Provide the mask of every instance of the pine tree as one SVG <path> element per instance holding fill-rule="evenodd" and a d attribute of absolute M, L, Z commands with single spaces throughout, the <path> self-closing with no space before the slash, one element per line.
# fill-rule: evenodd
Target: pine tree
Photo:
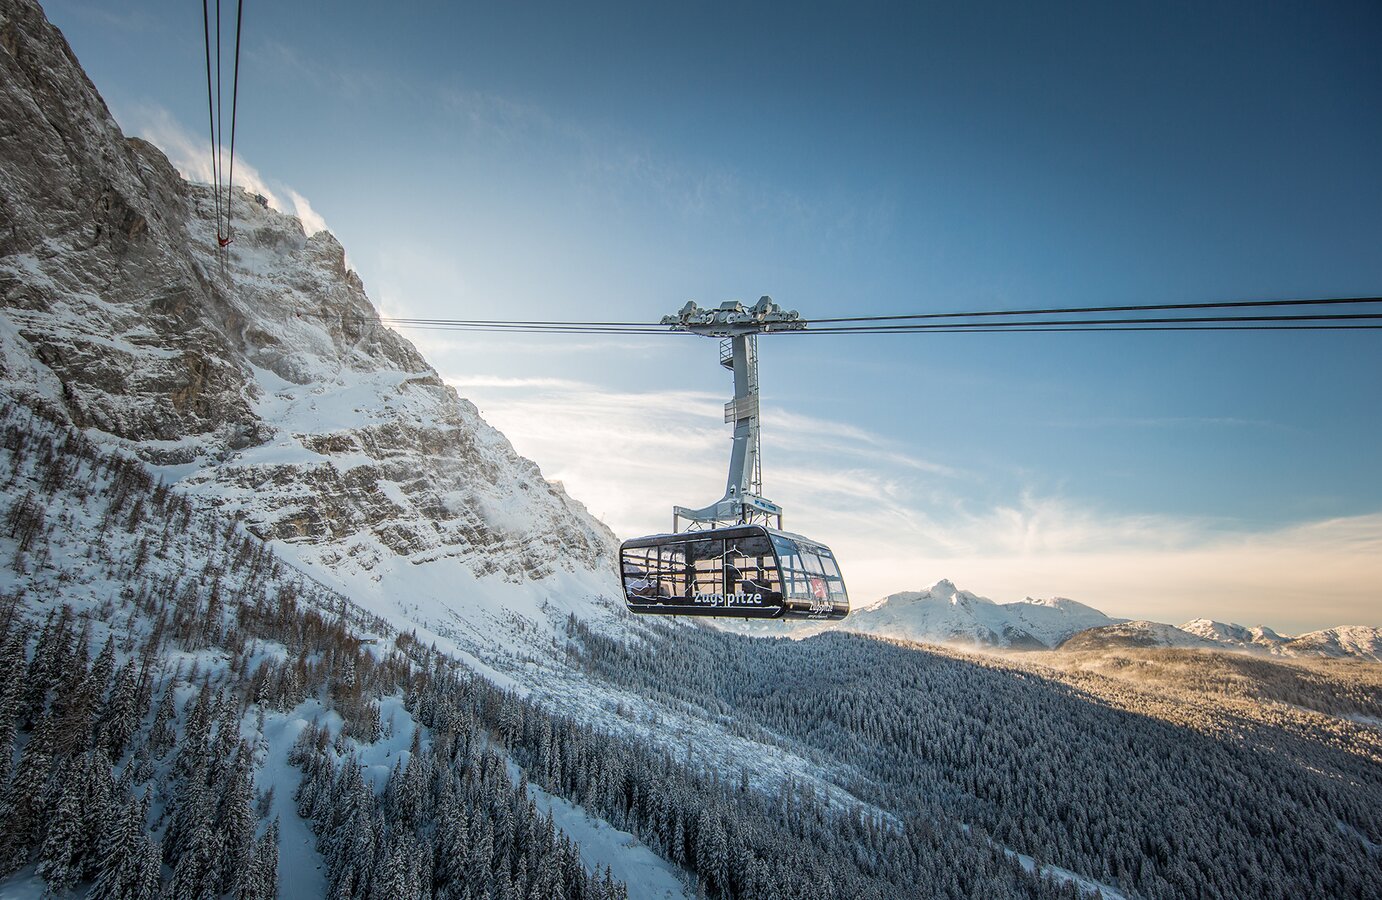
<path fill-rule="evenodd" d="M 158 843 L 145 834 L 140 838 L 139 851 L 134 864 L 133 875 L 127 896 L 129 900 L 158 900 L 162 893 L 162 852 Z"/>
<path fill-rule="evenodd" d="M 228 792 L 224 796 L 219 830 L 223 837 L 221 862 L 219 866 L 222 875 L 221 892 L 244 893 L 243 884 L 246 879 L 254 879 L 256 870 L 253 857 L 255 849 L 255 818 L 253 808 L 253 784 L 250 768 L 248 744 L 241 742 Z"/>
<path fill-rule="evenodd" d="M 0 822 L 0 871 L 9 872 L 23 865 L 31 848 L 39 836 L 43 822 L 43 804 L 47 794 L 52 758 L 53 726 L 51 715 L 45 714 L 31 734 L 22 754 L 6 795 Z"/>
<path fill-rule="evenodd" d="M 219 894 L 217 887 L 219 876 L 217 869 L 216 837 L 208 822 L 204 820 L 197 823 L 184 842 L 184 848 L 176 859 L 170 888 L 173 896 L 190 900 L 214 900 Z"/>
<path fill-rule="evenodd" d="M 58 803 L 49 818 L 47 833 L 41 848 L 37 872 L 47 883 L 47 891 L 52 894 L 66 894 L 80 878 L 80 859 L 83 834 L 83 796 L 85 792 L 84 778 L 78 763 L 67 763 L 60 772 L 60 782 L 63 786 Z"/>
<path fill-rule="evenodd" d="M 114 668 L 114 636 L 108 638 L 92 664 L 88 677 L 93 697 L 98 704 L 103 703 L 110 688 L 110 681 Z"/>
<path fill-rule="evenodd" d="M 459 897 L 459 888 L 464 883 L 466 855 L 469 839 L 469 828 L 465 811 L 453 796 L 442 809 L 438 818 L 436 847 L 433 880 L 439 897 Z"/>
<path fill-rule="evenodd" d="M 7 637 L 0 652 L 0 785 L 8 782 L 13 762 L 13 749 L 23 690 L 23 675 L 25 668 L 25 649 L 26 631 L 16 628 Z"/>
<path fill-rule="evenodd" d="M 240 880 L 235 896 L 236 900 L 273 900 L 277 895 L 279 826 L 278 820 L 274 819 L 267 828 L 264 835 L 255 841 L 249 864 L 249 877 Z"/>
<path fill-rule="evenodd" d="M 189 764 L 190 770 L 174 780 L 174 792 L 169 804 L 170 808 L 169 823 L 164 835 L 163 846 L 165 858 L 169 865 L 177 865 L 180 857 L 188 853 L 194 836 L 203 830 L 209 832 L 212 820 L 212 801 L 207 784 L 206 761 L 200 757 L 202 752 L 185 745 L 179 755 L 179 763 L 185 755 L 195 757 Z M 217 848 L 213 847 L 210 852 L 218 858 Z"/>
<path fill-rule="evenodd" d="M 405 895 L 406 881 L 405 869 L 407 865 L 400 842 L 396 839 L 384 843 L 379 849 L 375 868 L 372 874 L 372 895 L 380 900 L 394 900 Z"/>
<path fill-rule="evenodd" d="M 119 760 L 139 724 L 136 704 L 138 688 L 132 662 L 127 662 L 120 669 L 115 677 L 109 698 L 101 713 L 98 726 L 105 749 L 113 760 Z"/>
<path fill-rule="evenodd" d="M 64 604 L 59 610 L 50 612 L 38 636 L 33 654 L 24 679 L 25 689 L 21 710 L 25 724 L 35 724 L 42 715 L 47 705 L 49 692 L 56 682 L 61 660 L 68 655 L 71 636 L 69 631 L 72 614 L 71 606 Z"/>
<path fill-rule="evenodd" d="M 142 855 L 145 851 L 144 842 L 144 812 L 142 803 L 127 795 L 122 798 L 118 814 L 112 817 L 101 835 L 98 852 L 100 862 L 98 875 L 88 900 L 118 900 L 134 893 L 141 876 Z"/>
<path fill-rule="evenodd" d="M 173 685 L 170 681 L 162 696 L 154 718 L 148 739 L 149 747 L 155 757 L 161 756 L 172 747 L 177 735 L 173 726 L 175 716 L 175 695 Z"/>
<path fill-rule="evenodd" d="M 695 871 L 706 883 L 706 887 L 713 893 L 724 892 L 728 885 L 728 864 L 730 864 L 730 849 L 719 820 L 709 809 L 702 809 L 695 830 Z"/>
<path fill-rule="evenodd" d="M 119 819 L 120 813 L 116 800 L 117 796 L 110 758 L 100 746 L 82 755 L 80 763 L 82 791 L 80 801 L 82 823 L 78 857 L 80 863 L 79 876 L 82 881 L 91 878 L 98 869 L 102 835 Z"/>

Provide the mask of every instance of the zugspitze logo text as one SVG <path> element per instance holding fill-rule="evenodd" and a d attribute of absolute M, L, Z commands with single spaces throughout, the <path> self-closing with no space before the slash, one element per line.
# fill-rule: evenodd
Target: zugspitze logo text
<path fill-rule="evenodd" d="M 763 597 L 762 593 L 754 593 L 740 592 L 727 594 L 723 593 L 708 593 L 696 592 L 693 597 L 694 603 L 717 606 L 752 605 L 761 605 Z"/>

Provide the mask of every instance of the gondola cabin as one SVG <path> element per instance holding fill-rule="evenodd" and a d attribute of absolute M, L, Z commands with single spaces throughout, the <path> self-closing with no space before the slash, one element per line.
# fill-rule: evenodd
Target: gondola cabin
<path fill-rule="evenodd" d="M 621 572 L 628 608 L 634 613 L 752 618 L 793 618 L 837 621 L 849 613 L 849 601 L 842 576 L 830 548 L 800 536 L 751 523 L 703 530 L 641 537 L 627 541 L 621 545 Z"/>

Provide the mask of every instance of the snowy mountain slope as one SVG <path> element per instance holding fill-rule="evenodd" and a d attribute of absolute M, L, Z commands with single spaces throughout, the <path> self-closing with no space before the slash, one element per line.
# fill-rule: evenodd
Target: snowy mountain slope
<path fill-rule="evenodd" d="M 410 638 L 277 558 L 234 519 L 216 510 L 198 511 L 183 495 L 152 479 L 143 464 L 10 402 L 0 404 L 0 896 L 62 893 L 94 883 L 106 896 L 154 897 L 161 882 L 170 895 L 323 896 L 340 868 L 323 848 L 318 818 L 335 809 L 324 797 L 304 804 L 302 735 L 325 734 L 338 770 L 392 805 L 408 763 L 426 757 L 466 785 L 479 779 L 504 798 L 491 812 L 471 807 L 468 821 L 495 827 L 496 845 L 467 864 L 484 878 L 536 881 L 543 867 L 577 895 L 619 900 L 624 887 L 602 874 L 607 867 L 627 873 L 638 897 L 646 884 L 666 896 L 678 870 L 573 800 L 511 784 L 506 773 L 497 788 L 482 772 L 505 772 L 480 754 L 439 763 L 432 749 L 442 734 L 489 742 L 502 694 L 485 687 L 474 702 L 494 712 L 467 718 L 440 714 L 427 686 L 444 691 L 447 703 L 457 701 L 457 684 L 443 681 L 452 664 L 430 657 Z M 361 850 L 367 866 L 357 885 L 391 875 L 386 864 L 410 838 L 395 829 Z M 498 840 L 503 821 L 520 821 L 499 810 L 525 796 L 534 830 Z M 450 871 L 413 856 L 406 875 L 430 886 Z M 584 874 L 568 837 L 598 836 Z M 130 828 L 128 843 L 145 855 L 96 851 Z M 70 798 L 82 797 L 82 825 L 60 825 Z M 566 834 L 550 821 L 554 811 L 576 830 Z"/>
<path fill-rule="evenodd" d="M 1087 628 L 1110 624 L 1117 621 L 1086 605 L 1063 598 L 1020 601 L 1002 605 L 958 588 L 948 580 L 942 580 L 926 591 L 900 593 L 889 596 L 876 606 L 853 613 L 833 629 L 922 642 L 971 644 L 989 647 L 1019 649 L 1050 649 L 1070 635 Z"/>
<path fill-rule="evenodd" d="M 580 896 L 598 900 L 691 894 L 755 896 L 774 885 L 790 896 L 822 896 L 839 887 L 858 897 L 895 897 L 935 860 L 910 847 L 889 816 L 814 778 L 800 759 L 777 793 L 748 790 L 748 761 L 768 751 L 774 764 L 793 764 L 793 754 L 701 741 L 725 726 L 706 722 L 695 735 L 653 720 L 660 703 L 609 711 L 682 743 L 678 751 L 625 730 L 594 729 L 579 703 L 560 714 L 472 674 L 283 562 L 232 518 L 217 510 L 198 510 L 181 493 L 151 479 L 144 466 L 11 403 L 0 406 L 0 592 L 0 748 L 13 736 L 20 754 L 12 774 L 0 771 L 0 798 L 10 815 L 0 821 L 0 895 L 88 889 L 106 877 L 130 878 L 152 888 L 103 896 L 273 896 L 275 883 L 284 896 L 464 896 L 466 888 L 496 896 Z M 63 782 L 76 766 L 117 800 L 74 827 L 80 848 L 68 853 L 56 816 L 88 791 L 86 780 Z M 129 828 L 140 854 L 113 864 L 90 850 Z M 123 698 L 138 698 L 126 737 L 110 738 Z M 959 856 L 974 842 L 952 835 L 926 842 Z M 243 863 L 244 848 L 256 841 L 258 861 L 278 847 L 277 865 Z M 713 778 L 689 757 L 693 745 L 715 765 Z M 982 875 L 996 884 L 1016 877 L 1021 867 Z M 59 722 L 68 740 L 53 744 L 47 722 Z M 782 862 L 805 846 L 808 862 L 788 867 Z M 36 817 L 13 814 L 21 797 Z M 89 665 L 89 651 L 113 647 Z M 1029 894 L 1048 896 L 1033 879 Z M 869 859 L 895 861 L 880 871 Z"/>
<path fill-rule="evenodd" d="M 1019 622 L 1024 626 L 1026 631 L 1048 647 L 1053 647 L 1072 634 L 1085 629 L 1120 622 L 1117 618 L 1110 617 L 1092 607 L 1067 598 L 1058 597 L 1042 599 L 1027 598 L 1023 600 L 1002 605 Z"/>
<path fill-rule="evenodd" d="M 225 254 L 215 250 L 209 189 L 183 181 L 159 151 L 143 141 L 125 140 L 61 37 L 32 2 L 4 0 L 0 62 L 0 159 L 0 390 L 139 455 L 204 505 L 241 513 L 253 534 L 274 542 L 397 624 L 474 636 L 512 627 L 515 616 L 549 637 L 569 610 L 614 628 L 622 615 L 612 572 L 613 536 L 448 388 L 408 342 L 383 326 L 338 243 L 326 232 L 306 236 L 298 221 L 236 193 L 236 239 Z"/>
<path fill-rule="evenodd" d="M 1216 642 L 1166 624 L 1140 620 L 1087 629 L 1068 638 L 1059 645 L 1059 649 L 1071 651 L 1147 647 L 1164 647 L 1210 649 L 1220 645 Z"/>
<path fill-rule="evenodd" d="M 1089 629 L 1072 636 L 1059 645 L 1060 650 L 1080 651 L 1142 647 L 1166 647 L 1227 650 L 1292 657 L 1332 657 L 1382 661 L 1382 628 L 1367 626 L 1341 626 L 1294 637 L 1284 636 L 1265 626 L 1248 627 L 1206 619 L 1197 619 L 1177 627 L 1162 623 L 1140 621 Z"/>
<path fill-rule="evenodd" d="M 1001 649 L 1057 649 L 1076 651 L 1154 647 L 1221 649 L 1291 656 L 1348 657 L 1382 662 L 1382 628 L 1367 626 L 1341 626 L 1294 637 L 1284 636 L 1266 626 L 1249 627 L 1202 618 L 1177 626 L 1156 622 L 1118 620 L 1082 603 L 1065 598 L 1033 599 L 1001 604 L 960 589 L 946 579 L 926 591 L 897 593 L 870 608 L 853 612 L 847 619 L 829 626 L 794 630 L 796 636 L 832 629 L 926 643 L 958 644 Z M 741 628 L 752 635 L 762 632 Z"/>
<path fill-rule="evenodd" d="M 1254 647 L 1275 653 L 1284 652 L 1291 639 L 1282 636 L 1270 628 L 1263 626 L 1246 627 L 1241 625 L 1200 618 L 1178 626 L 1179 630 L 1212 641 L 1235 647 Z"/>
<path fill-rule="evenodd" d="M 1302 656 L 1351 657 L 1382 662 L 1382 628 L 1370 626 L 1339 626 L 1301 635 L 1289 641 L 1286 646 L 1289 653 Z"/>

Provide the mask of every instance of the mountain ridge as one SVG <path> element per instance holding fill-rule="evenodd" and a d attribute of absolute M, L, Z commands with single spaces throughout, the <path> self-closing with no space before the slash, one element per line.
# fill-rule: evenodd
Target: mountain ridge
<path fill-rule="evenodd" d="M 1145 647 L 1166 647 L 1228 651 L 1275 656 L 1296 657 L 1350 658 L 1382 663 L 1382 628 L 1374 626 L 1336 626 L 1293 636 L 1284 636 L 1265 626 L 1251 627 L 1205 619 L 1197 619 L 1179 626 L 1142 620 L 1089 629 L 1070 636 L 1056 648 L 1062 651 L 1091 651 Z"/>
<path fill-rule="evenodd" d="M 955 644 L 1002 650 L 1087 650 L 1103 648 L 1162 647 L 1229 650 L 1287 656 L 1322 656 L 1382 661 L 1382 628 L 1371 626 L 1337 626 L 1288 637 L 1263 624 L 1250 627 L 1203 618 L 1177 625 L 1111 617 L 1089 605 L 1065 597 L 1031 598 L 1002 604 L 957 587 L 950 579 L 943 579 L 924 591 L 900 591 L 856 612 L 830 629 L 929 643 Z"/>
<path fill-rule="evenodd" d="M 1037 600 L 1032 598 L 1001 604 L 958 587 L 948 579 L 943 579 L 927 590 L 898 592 L 869 607 L 856 611 L 834 628 L 840 630 L 934 643 L 957 643 L 1002 649 L 1050 649 L 1067 637 L 1086 628 L 1120 621 L 1077 601 L 1058 597 Z"/>

